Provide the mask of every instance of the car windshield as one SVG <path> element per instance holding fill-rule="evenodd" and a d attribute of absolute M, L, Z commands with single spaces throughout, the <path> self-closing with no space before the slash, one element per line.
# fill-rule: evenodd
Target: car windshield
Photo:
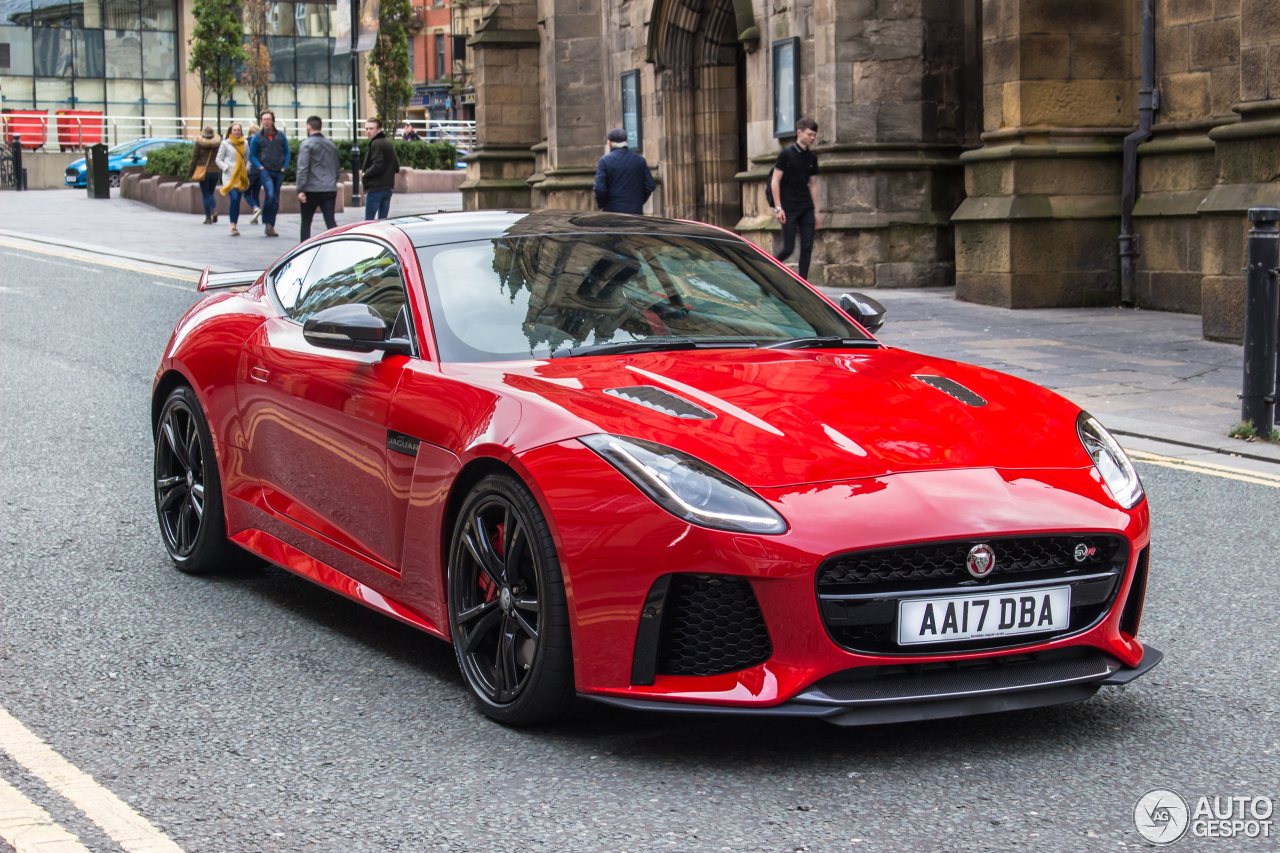
<path fill-rule="evenodd" d="M 422 248 L 419 254 L 441 360 L 456 362 L 503 361 L 573 354 L 603 345 L 602 350 L 759 345 L 816 337 L 870 341 L 867 335 L 812 291 L 745 243 L 728 239 L 627 233 L 511 237 Z"/>
<path fill-rule="evenodd" d="M 138 140 L 131 140 L 131 141 L 120 143 L 110 148 L 107 153 L 112 155 L 124 153 L 129 151 L 140 144 Z"/>

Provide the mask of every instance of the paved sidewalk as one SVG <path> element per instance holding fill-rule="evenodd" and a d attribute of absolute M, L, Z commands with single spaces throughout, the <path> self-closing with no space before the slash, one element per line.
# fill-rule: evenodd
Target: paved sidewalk
<path fill-rule="evenodd" d="M 229 222 L 224 215 L 215 225 L 203 225 L 203 216 L 162 211 L 144 203 L 119 198 L 114 188 L 111 200 L 90 200 L 84 190 L 60 189 L 20 193 L 0 192 L 0 234 L 53 240 L 78 248 L 99 248 L 109 253 L 146 260 L 162 259 L 198 269 L 208 264 L 218 271 L 265 267 L 299 242 L 300 214 L 279 214 L 277 221 L 278 238 L 265 238 L 262 225 L 248 225 L 248 216 L 242 216 L 239 223 L 240 237 L 229 236 Z M 396 194 L 392 198 L 391 215 L 461 209 L 461 193 Z M 335 215 L 339 225 L 363 219 L 363 208 L 351 208 Z M 313 235 L 324 230 L 323 218 L 317 213 L 313 220 Z"/>
<path fill-rule="evenodd" d="M 877 290 L 868 292 L 887 307 L 887 320 L 879 335 L 886 343 L 933 355 L 978 364 L 1033 381 L 1073 400 L 1116 432 L 1236 454 L 1280 461 L 1280 447 L 1228 438 L 1226 433 L 1240 418 L 1239 394 L 1242 380 L 1242 347 L 1202 340 L 1199 316 L 1128 309 L 1055 309 L 1014 311 L 957 301 L 952 290 Z"/>

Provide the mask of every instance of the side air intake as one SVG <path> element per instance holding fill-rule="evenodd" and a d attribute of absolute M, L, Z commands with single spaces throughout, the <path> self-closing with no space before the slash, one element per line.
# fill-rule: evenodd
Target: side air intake
<path fill-rule="evenodd" d="M 981 407 L 987 404 L 986 400 L 968 388 L 946 377 L 931 375 L 913 375 L 913 378 L 947 394 L 967 405 L 975 407 Z"/>
<path fill-rule="evenodd" d="M 654 386 L 632 386 L 619 388 L 607 389 L 604 393 L 676 418 L 687 419 L 716 419 L 715 414 L 679 396 Z"/>

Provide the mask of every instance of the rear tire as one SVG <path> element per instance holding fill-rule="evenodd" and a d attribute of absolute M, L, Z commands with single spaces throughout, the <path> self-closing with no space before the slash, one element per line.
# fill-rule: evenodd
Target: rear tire
<path fill-rule="evenodd" d="M 163 545 L 177 568 L 189 574 L 202 574 L 239 565 L 243 552 L 227 539 L 219 473 L 211 434 L 194 391 L 185 385 L 174 389 L 164 403 L 157 426 L 154 459 L 154 487 L 157 515 Z"/>
<path fill-rule="evenodd" d="M 467 494 L 454 529 L 449 553 L 448 592 L 450 628 L 460 668 L 482 712 L 500 723 L 517 726 L 544 724 L 564 719 L 576 706 L 572 650 L 565 590 L 554 542 L 543 514 L 529 489 L 514 475 L 501 473 L 486 476 Z"/>

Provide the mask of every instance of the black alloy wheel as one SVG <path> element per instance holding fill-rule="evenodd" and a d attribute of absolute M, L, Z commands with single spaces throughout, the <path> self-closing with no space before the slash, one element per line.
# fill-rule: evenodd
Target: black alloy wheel
<path fill-rule="evenodd" d="M 157 515 L 163 542 L 170 557 L 178 568 L 192 574 L 205 573 L 226 566 L 239 550 L 226 539 L 218 470 L 211 435 L 195 394 L 188 386 L 180 386 L 171 393 L 163 406 L 157 426 L 154 465 L 154 486 Z"/>
<path fill-rule="evenodd" d="M 449 565 L 449 609 L 451 633 L 462 672 L 485 714 L 501 722 L 518 726 L 551 722 L 564 716 L 576 702 L 564 586 L 552 537 L 535 499 L 521 481 L 509 474 L 492 474 L 479 481 L 465 500 L 453 533 Z"/>

